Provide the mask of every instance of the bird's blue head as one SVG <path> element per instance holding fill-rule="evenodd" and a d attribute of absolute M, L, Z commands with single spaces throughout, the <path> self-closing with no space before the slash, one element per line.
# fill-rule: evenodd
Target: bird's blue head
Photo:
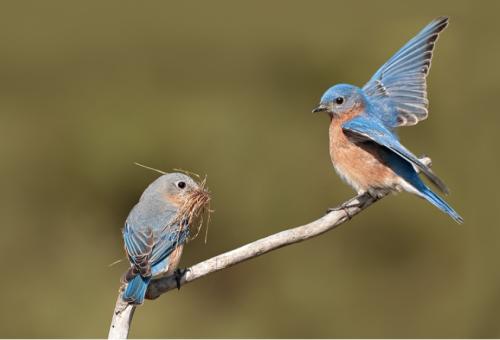
<path fill-rule="evenodd" d="M 340 117 L 341 115 L 350 111 L 357 106 L 362 106 L 365 102 L 365 98 L 361 89 L 355 86 L 347 84 L 337 84 L 326 91 L 321 98 L 320 103 L 312 112 L 326 112 L 332 116 Z"/>

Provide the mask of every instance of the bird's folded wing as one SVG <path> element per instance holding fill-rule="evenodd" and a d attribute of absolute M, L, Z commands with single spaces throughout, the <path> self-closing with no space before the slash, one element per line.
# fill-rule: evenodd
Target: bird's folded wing
<path fill-rule="evenodd" d="M 391 114 L 383 116 L 385 123 L 392 127 L 414 125 L 428 116 L 428 103 L 426 85 L 426 78 L 429 71 L 434 47 L 440 33 L 448 24 L 448 17 L 441 17 L 436 19 L 429 24 L 405 45 L 383 65 L 363 87 L 364 92 L 375 101 L 383 102 Z"/>
<path fill-rule="evenodd" d="M 154 239 L 152 229 L 141 229 L 137 230 L 132 228 L 130 224 L 126 222 L 123 230 L 123 234 L 126 252 L 130 260 L 134 265 L 138 272 L 143 276 L 150 276 L 151 272 L 151 264 L 150 260 L 154 244 Z"/>
<path fill-rule="evenodd" d="M 361 115 L 350 120 L 343 124 L 342 128 L 348 135 L 352 134 L 357 141 L 372 141 L 388 149 L 412 164 L 418 167 L 429 179 L 429 180 L 445 193 L 449 192 L 446 185 L 434 174 L 430 168 L 423 163 L 400 143 L 396 135 L 388 129 L 378 120 L 372 117 Z"/>
<path fill-rule="evenodd" d="M 123 235 L 125 243 L 125 248 L 130 259 L 142 276 L 149 276 L 151 267 L 168 257 L 175 249 L 179 245 L 183 244 L 186 240 L 189 234 L 189 229 L 185 227 L 181 229 L 177 226 L 171 226 L 167 228 L 162 228 L 162 233 L 156 236 L 151 228 L 132 228 L 127 222 L 123 230 Z"/>

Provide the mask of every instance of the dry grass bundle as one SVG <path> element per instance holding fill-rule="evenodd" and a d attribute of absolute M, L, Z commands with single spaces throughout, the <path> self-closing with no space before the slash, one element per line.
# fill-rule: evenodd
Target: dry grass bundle
<path fill-rule="evenodd" d="M 196 233 L 189 238 L 189 242 L 197 237 L 206 220 L 206 225 L 205 244 L 207 240 L 208 230 L 208 226 L 210 219 L 210 214 L 213 212 L 210 208 L 210 193 L 206 187 L 206 177 L 198 183 L 198 188 L 187 193 L 179 210 L 174 220 L 174 223 L 180 225 L 182 229 L 186 225 L 193 229 L 193 227 L 197 222 Z"/>

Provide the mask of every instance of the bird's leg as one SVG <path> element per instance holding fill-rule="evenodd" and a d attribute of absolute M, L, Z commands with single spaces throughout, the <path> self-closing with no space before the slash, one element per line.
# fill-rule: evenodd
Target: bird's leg
<path fill-rule="evenodd" d="M 177 268 L 174 272 L 174 278 L 176 282 L 176 286 L 179 291 L 181 286 L 181 281 L 184 276 L 190 269 L 188 268 Z"/>
<path fill-rule="evenodd" d="M 370 191 L 366 191 L 353 198 L 337 207 L 327 209 L 326 214 L 331 213 L 329 212 L 343 210 L 346 214 L 349 220 L 353 217 L 349 212 L 348 208 L 363 208 L 368 201 L 376 201 L 385 195 L 381 192 L 379 193 L 375 191 L 371 192 Z"/>

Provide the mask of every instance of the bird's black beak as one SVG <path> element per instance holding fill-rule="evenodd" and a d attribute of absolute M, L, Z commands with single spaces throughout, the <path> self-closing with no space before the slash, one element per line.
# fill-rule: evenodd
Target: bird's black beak
<path fill-rule="evenodd" d="M 328 110 L 328 107 L 324 105 L 320 105 L 318 106 L 312 110 L 312 113 L 324 112 Z"/>

